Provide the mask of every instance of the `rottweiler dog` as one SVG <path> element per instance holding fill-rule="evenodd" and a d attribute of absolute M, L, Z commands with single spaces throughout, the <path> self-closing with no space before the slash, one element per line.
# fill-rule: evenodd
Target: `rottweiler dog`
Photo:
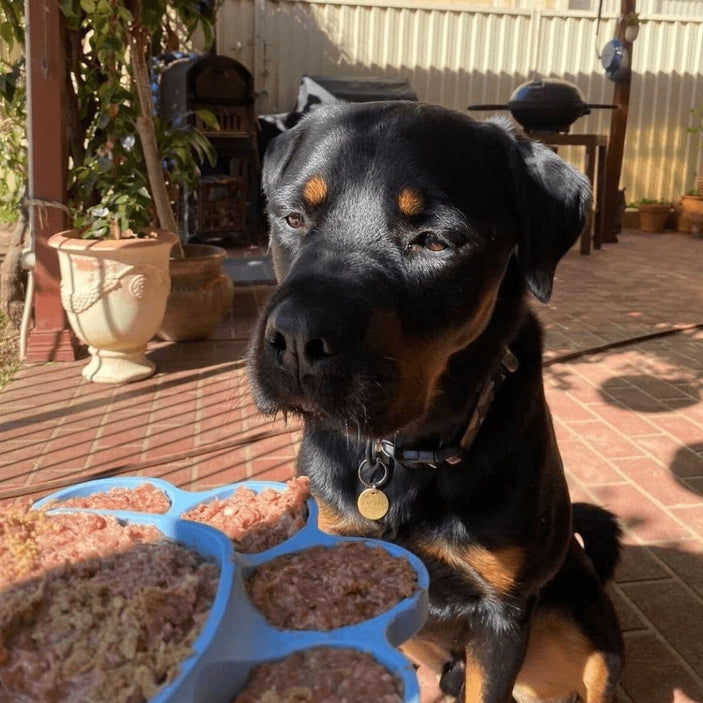
<path fill-rule="evenodd" d="M 588 181 L 549 149 L 514 133 L 504 121 L 476 122 L 459 112 L 410 101 L 335 105 L 316 111 L 272 143 L 262 168 L 273 260 L 279 284 L 253 334 L 248 355 L 254 399 L 263 413 L 293 413 L 304 418 L 304 432 L 298 462 L 320 506 L 320 527 L 334 533 L 377 537 L 397 542 L 422 557 L 430 573 L 428 621 L 406 651 L 440 669 L 442 690 L 469 702 L 611 700 L 620 674 L 623 648 L 617 618 L 604 586 L 613 573 L 619 549 L 619 529 L 613 514 L 586 504 L 572 506 L 543 389 L 541 330 L 528 298 L 549 301 L 556 266 L 585 225 L 591 201 Z"/>

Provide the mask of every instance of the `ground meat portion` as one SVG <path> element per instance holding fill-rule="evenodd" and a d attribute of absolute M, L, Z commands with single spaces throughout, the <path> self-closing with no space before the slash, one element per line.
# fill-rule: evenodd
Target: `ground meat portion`
<path fill-rule="evenodd" d="M 134 488 L 122 487 L 114 487 L 104 492 L 100 492 L 85 496 L 79 496 L 61 500 L 57 507 L 87 508 L 91 509 L 131 511 L 153 514 L 165 514 L 169 510 L 171 503 L 167 495 L 160 489 L 149 483 L 144 483 Z"/>
<path fill-rule="evenodd" d="M 192 653 L 192 645 L 207 619 L 217 588 L 219 569 L 194 552 L 164 537 L 155 527 L 119 523 L 115 517 L 85 513 L 48 514 L 42 511 L 11 508 L 0 511 L 0 562 L 3 566 L 0 575 L 0 699 L 19 703 L 85 701 L 120 703 L 144 703 L 178 674 L 180 663 Z"/>
<path fill-rule="evenodd" d="M 308 512 L 306 502 L 310 495 L 308 477 L 300 477 L 289 480 L 286 489 L 282 492 L 269 487 L 258 493 L 245 486 L 238 487 L 230 497 L 223 499 L 216 499 L 203 503 L 184 513 L 182 518 L 207 524 L 225 533 L 233 542 L 236 550 L 242 553 L 257 553 L 271 548 L 290 538 L 306 524 Z"/>
<path fill-rule="evenodd" d="M 348 648 L 317 647 L 294 653 L 282 661 L 259 665 L 253 669 L 245 688 L 233 699 L 232 703 L 339 703 L 343 701 L 347 703 L 402 703 L 399 681 L 369 654 Z"/>
<path fill-rule="evenodd" d="M 331 547 L 316 546 L 300 552 L 282 556 L 258 567 L 246 584 L 247 591 L 254 605 L 271 624 L 284 629 L 301 630 L 329 630 L 358 623 L 383 613 L 417 590 L 417 574 L 406 559 L 393 557 L 385 549 L 354 541 L 346 541 Z"/>

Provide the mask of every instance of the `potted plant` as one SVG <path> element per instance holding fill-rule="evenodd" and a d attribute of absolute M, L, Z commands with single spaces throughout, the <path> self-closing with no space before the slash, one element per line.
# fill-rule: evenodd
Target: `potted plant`
<path fill-rule="evenodd" d="M 642 19 L 638 13 L 634 12 L 630 12 L 624 16 L 625 38 L 627 42 L 631 43 L 635 41 L 638 36 L 640 27 L 641 25 L 646 23 L 648 21 Z"/>
<path fill-rule="evenodd" d="M 65 19 L 64 40 L 67 49 L 66 116 L 70 161 L 67 194 L 73 228 L 55 237 L 62 268 L 62 302 L 79 337 L 88 344 L 92 357 L 83 374 L 94 381 L 125 382 L 149 376 L 155 369 L 144 355 L 147 340 L 155 334 L 166 309 L 183 301 L 171 279 L 188 280 L 187 272 L 171 276 L 172 261 L 190 262 L 192 246 L 180 244 L 171 199 L 179 187 L 193 188 L 199 179 L 198 163 L 205 158 L 214 159 L 214 149 L 188 119 L 180 126 L 163 124 L 153 112 L 150 69 L 153 55 L 179 56 L 196 29 L 201 28 L 206 45 L 212 40 L 216 0 L 156 0 L 146 3 L 136 0 L 62 0 L 60 6 Z M 147 315 L 131 313 L 119 324 L 108 301 L 131 290 L 146 302 L 154 321 L 146 325 Z M 22 29 L 21 4 L 0 4 L 0 26 Z M 89 333 L 85 319 L 96 316 L 99 308 L 106 308 L 108 318 L 101 334 Z M 200 245 L 194 276 L 200 282 L 203 255 L 221 263 L 225 251 L 216 246 L 204 255 Z M 165 249 L 173 247 L 174 257 L 159 255 L 156 263 L 151 257 L 157 240 L 166 240 Z M 124 342 L 122 333 L 136 326 L 146 341 Z M 218 276 L 221 295 L 231 303 L 232 285 Z M 199 110 L 197 122 L 218 128 L 212 114 Z M 115 265 L 103 263 L 106 252 L 119 249 L 119 260 Z M 81 272 L 93 269 L 92 275 L 78 277 L 69 261 L 78 258 Z M 166 274 L 146 276 L 158 264 Z M 7 85 L 6 74 L 0 73 L 0 94 Z M 98 343 L 120 347 L 100 353 Z M 137 258 L 125 269 L 125 256 Z M 149 251 L 142 260 L 139 251 Z M 82 308 L 89 301 L 94 301 L 88 309 Z"/>
<path fill-rule="evenodd" d="M 703 228 L 703 173 L 699 173 L 697 180 L 697 187 L 682 195 L 680 200 L 677 204 L 678 223 L 677 226 L 678 231 L 689 233 L 695 231 L 700 233 Z M 698 135 L 703 134 L 703 107 L 691 110 L 694 122 L 687 130 L 690 134 Z"/>
<path fill-rule="evenodd" d="M 664 231 L 667 222 L 672 212 L 673 204 L 669 201 L 661 201 L 644 199 L 637 202 L 637 207 L 639 215 L 640 226 L 640 230 L 644 232 L 655 233 L 660 233 Z"/>
<path fill-rule="evenodd" d="M 89 347 L 91 360 L 82 373 L 92 381 L 121 383 L 144 378 L 155 371 L 152 362 L 145 357 L 146 343 L 157 333 L 168 303 L 170 287 L 169 250 L 173 247 L 177 257 L 184 257 L 170 198 L 177 186 L 193 187 L 199 178 L 198 161 L 215 158 L 211 145 L 195 127 L 165 125 L 154 115 L 150 71 L 151 55 L 174 50 L 199 27 L 207 40 L 213 36 L 214 4 L 192 0 L 154 0 L 146 4 L 138 0 L 61 0 L 68 60 L 67 106 L 70 164 L 68 184 L 68 201 L 73 228 L 56 235 L 48 242 L 58 250 L 62 278 L 61 298 L 74 331 Z M 197 116 L 213 128 L 214 117 L 202 110 Z"/>
<path fill-rule="evenodd" d="M 699 141 L 701 136 L 703 133 L 703 108 L 694 108 L 691 111 L 693 122 L 692 126 L 687 127 L 687 132 L 694 135 L 699 135 Z M 699 195 L 703 195 L 703 172 L 698 174 L 696 190 Z"/>
<path fill-rule="evenodd" d="M 181 258 L 171 258 L 170 265 L 171 290 L 167 302 L 166 310 L 156 336 L 164 340 L 176 342 L 198 341 L 208 337 L 230 308 L 232 303 L 234 288 L 232 280 L 224 270 L 223 264 L 226 254 L 225 249 L 213 245 L 192 243 L 183 245 L 185 256 Z"/>
<path fill-rule="evenodd" d="M 690 233 L 694 231 L 700 232 L 703 227 L 703 191 L 694 189 L 681 196 L 680 200 L 677 204 L 677 231 L 685 233 Z"/>

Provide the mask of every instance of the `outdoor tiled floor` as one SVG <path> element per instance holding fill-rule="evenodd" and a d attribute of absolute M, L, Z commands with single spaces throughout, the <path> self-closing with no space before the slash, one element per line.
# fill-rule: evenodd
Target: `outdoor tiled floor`
<path fill-rule="evenodd" d="M 584 257 L 572 250 L 559 267 L 553 302 L 538 308 L 545 325 L 546 356 L 545 383 L 574 499 L 596 501 L 617 512 L 625 528 L 626 550 L 612 591 L 624 628 L 628 659 L 618 697 L 621 703 L 703 702 L 703 329 L 693 327 L 703 323 L 703 241 L 676 234 L 654 235 L 625 232 L 618 242 Z M 85 362 L 25 366 L 0 394 L 0 502 L 22 495 L 41 496 L 51 488 L 84 479 L 120 473 L 162 477 L 184 488 L 202 489 L 246 478 L 284 479 L 291 476 L 300 428 L 279 418 L 273 421 L 259 416 L 249 396 L 243 359 L 248 331 L 270 289 L 261 287 L 238 289 L 231 314 L 208 342 L 175 345 L 153 343 L 150 354 L 160 369 L 155 377 L 129 386 L 103 387 L 84 381 L 79 373 Z M 650 335 L 654 337 L 620 345 L 628 339 Z M 599 348 L 603 350 L 579 356 L 573 353 Z"/>

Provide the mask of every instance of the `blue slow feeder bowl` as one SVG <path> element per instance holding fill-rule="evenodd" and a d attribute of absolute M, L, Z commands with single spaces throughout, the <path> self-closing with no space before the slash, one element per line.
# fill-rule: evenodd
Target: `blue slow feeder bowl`
<path fill-rule="evenodd" d="M 313 499 L 307 500 L 308 516 L 306 525 L 283 543 L 258 553 L 246 554 L 237 552 L 224 534 L 209 526 L 181 519 L 182 514 L 200 504 L 216 499 L 227 499 L 242 485 L 258 493 L 267 488 L 283 492 L 287 484 L 267 481 L 244 481 L 201 492 L 184 491 L 161 479 L 137 477 L 117 477 L 78 484 L 59 491 L 35 503 L 36 508 L 54 501 L 52 508 L 61 509 L 60 503 L 71 498 L 88 496 L 118 487 L 133 489 L 147 482 L 163 491 L 170 501 L 170 508 L 164 516 L 127 511 L 92 511 L 113 514 L 124 520 L 154 524 L 165 534 L 218 563 L 221 570 L 220 582 L 210 615 L 202 632 L 195 642 L 193 654 L 183 662 L 178 677 L 153 698 L 150 703 L 229 703 L 244 686 L 253 667 L 259 664 L 283 659 L 294 652 L 320 646 L 350 648 L 369 653 L 400 682 L 403 703 L 419 703 L 420 697 L 415 668 L 396 648 L 420 631 L 427 615 L 429 578 L 423 563 L 413 554 L 394 544 L 378 540 L 330 536 L 317 528 L 318 507 Z M 319 546 L 331 547 L 345 541 L 358 541 L 383 548 L 392 556 L 405 558 L 417 574 L 417 588 L 415 592 L 384 613 L 360 623 L 328 631 L 300 631 L 284 630 L 271 625 L 250 601 L 244 583 L 257 567 L 280 556 Z M 65 508 L 69 510 L 87 510 L 82 508 Z"/>

